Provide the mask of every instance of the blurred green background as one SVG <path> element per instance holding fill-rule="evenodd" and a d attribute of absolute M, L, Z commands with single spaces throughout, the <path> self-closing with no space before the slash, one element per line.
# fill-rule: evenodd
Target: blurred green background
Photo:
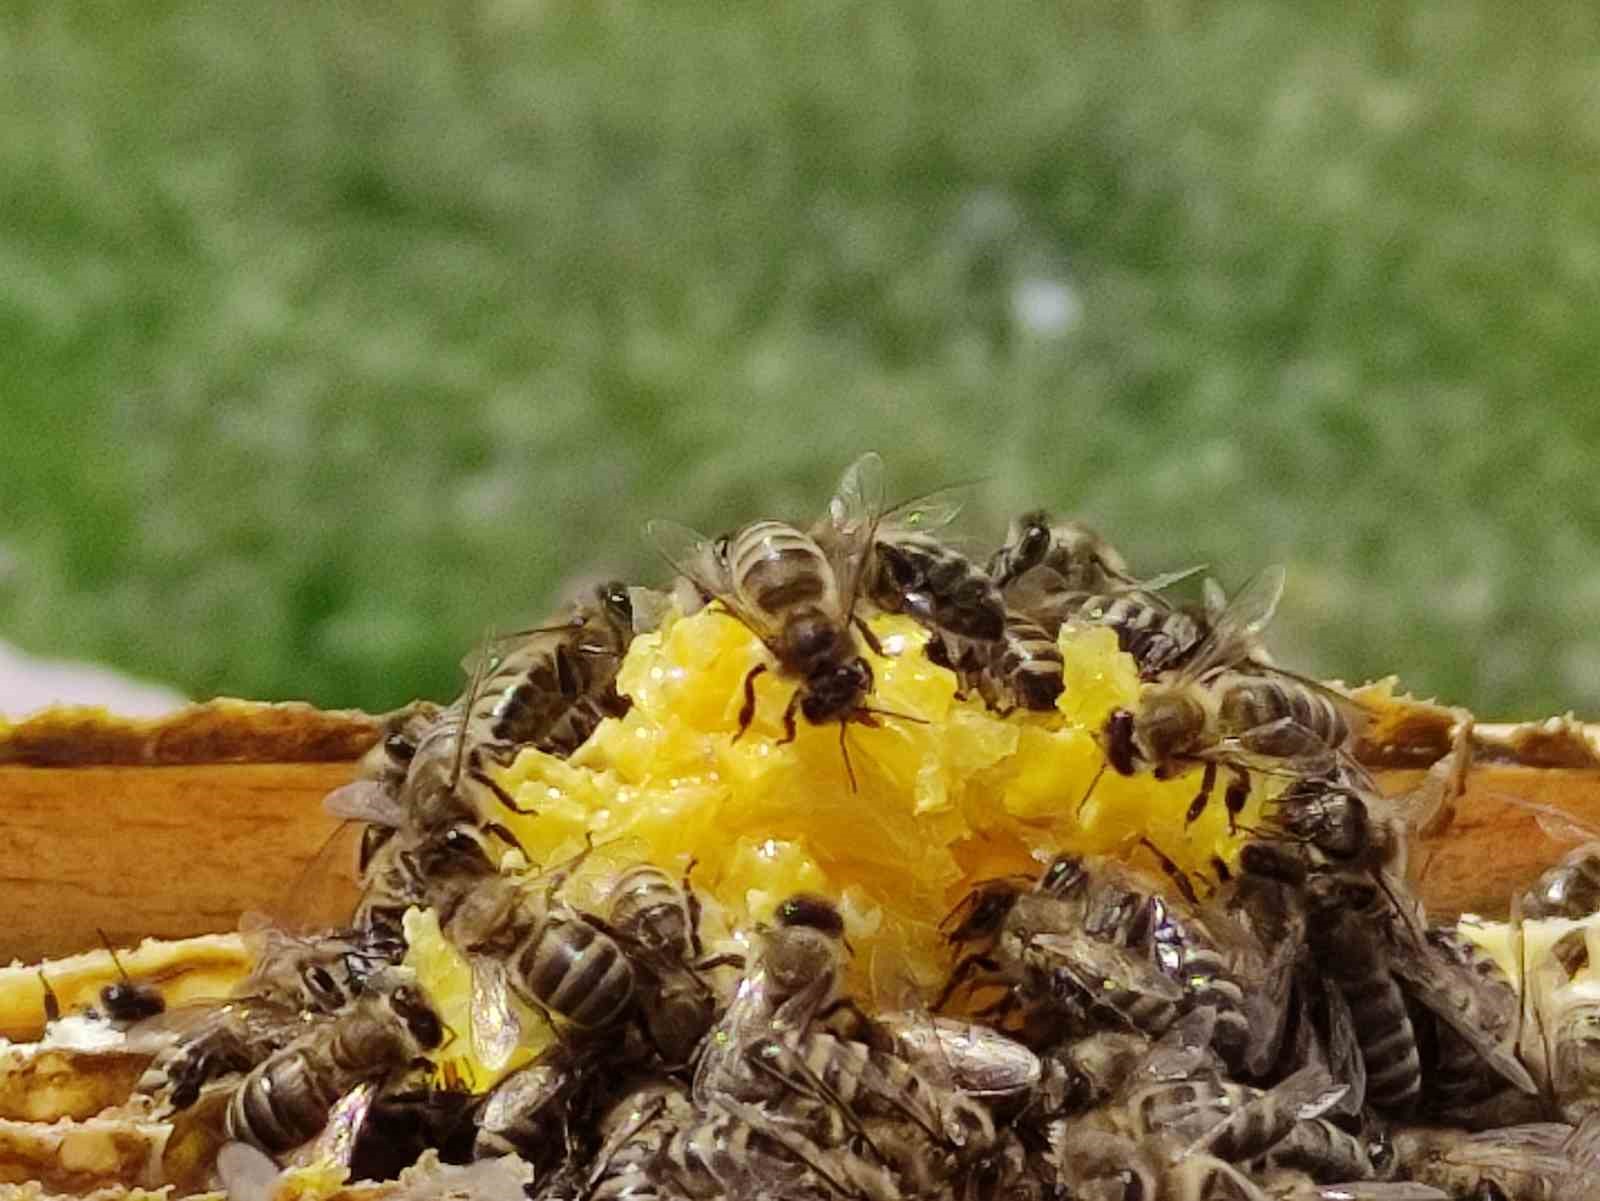
<path fill-rule="evenodd" d="M 757 514 L 811 515 L 860 449 L 880 449 L 900 494 L 979 475 L 968 530 L 986 548 L 1016 508 L 1039 502 L 1095 520 L 1144 571 L 1207 560 L 1231 586 L 1276 560 L 1291 573 L 1272 643 L 1282 660 L 1351 679 L 1385 672 L 1491 715 L 1600 711 L 1600 486 L 1600 10 L 1593 5 L 1128 2 L 731 5 L 394 0 L 280 5 L 224 0 L 75 5 L 10 0 L 0 25 L 0 636 L 38 653 L 98 658 L 188 690 L 380 708 L 457 689 L 457 659 L 486 628 L 538 616 L 567 580 L 605 570 L 660 575 L 637 530 L 658 514 L 715 530 Z"/>

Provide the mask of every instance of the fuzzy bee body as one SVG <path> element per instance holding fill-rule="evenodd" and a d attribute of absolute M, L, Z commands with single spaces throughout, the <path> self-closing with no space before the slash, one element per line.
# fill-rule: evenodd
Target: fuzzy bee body
<path fill-rule="evenodd" d="M 382 1079 L 444 1041 L 441 1021 L 423 995 L 407 984 L 361 998 L 348 1010 L 328 1020 L 268 1058 L 247 1075 L 229 1101 L 225 1122 L 229 1136 L 249 1143 L 271 1154 L 281 1154 L 307 1142 L 321 1131 L 337 1099 L 356 1085 Z"/>

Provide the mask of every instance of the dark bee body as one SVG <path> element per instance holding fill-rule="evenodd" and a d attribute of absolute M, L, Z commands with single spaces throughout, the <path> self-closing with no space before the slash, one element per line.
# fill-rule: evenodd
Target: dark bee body
<path fill-rule="evenodd" d="M 799 682 L 784 715 L 786 740 L 794 737 L 796 712 L 813 724 L 871 719 L 862 710 L 873 683 L 872 670 L 860 652 L 851 629 L 855 586 L 841 593 L 833 564 L 814 540 L 791 525 L 775 521 L 758 521 L 714 542 L 669 523 L 652 523 L 648 532 L 669 561 L 705 595 L 719 600 L 732 614 L 761 639 L 783 675 Z M 767 666 L 759 664 L 746 676 L 744 704 L 739 716 L 739 733 L 749 727 L 755 712 L 754 680 Z M 848 564 L 859 571 L 859 550 Z"/>
<path fill-rule="evenodd" d="M 1120 593 L 1092 595 L 1082 599 L 1069 619 L 1110 628 L 1116 633 L 1120 649 L 1133 657 L 1143 679 L 1154 679 L 1164 672 L 1179 668 L 1201 644 L 1208 628 L 1197 616 L 1183 609 L 1174 609 L 1146 593 L 1124 592 Z"/>
<path fill-rule="evenodd" d="M 466 716 L 475 742 L 504 759 L 520 747 L 530 745 L 551 753 L 568 755 L 583 743 L 605 717 L 625 714 L 628 702 L 615 691 L 615 677 L 634 633 L 632 605 L 626 584 L 615 581 L 598 586 L 591 601 L 574 606 L 564 620 L 494 643 L 491 662 Z"/>
<path fill-rule="evenodd" d="M 682 884 L 651 864 L 639 864 L 623 872 L 613 886 L 608 915 L 610 926 L 633 952 L 641 996 L 640 1011 L 649 1037 L 669 1067 L 683 1066 L 715 1019 L 716 998 L 695 970 L 702 953 L 698 931 L 699 908 L 686 879 Z"/>
<path fill-rule="evenodd" d="M 1003 588 L 1033 568 L 1044 567 L 1055 573 L 1067 591 L 1090 595 L 1118 582 L 1130 582 L 1127 565 L 1122 555 L 1093 530 L 1080 523 L 1069 521 L 1055 522 L 1042 509 L 1023 514 L 1012 522 L 1005 542 L 988 563 L 989 575 Z"/>
<path fill-rule="evenodd" d="M 935 639 L 929 643 L 927 653 L 931 661 L 954 670 L 963 689 L 977 692 L 991 708 L 1004 712 L 1019 708 L 1035 711 L 1051 711 L 1063 690 L 1063 660 L 1057 641 L 1035 622 L 1023 614 L 1007 612 L 999 641 L 987 643 L 963 642 L 953 639 Z"/>
<path fill-rule="evenodd" d="M 556 895 L 565 873 L 556 873 L 542 890 L 494 874 L 478 880 L 451 914 L 440 921 L 443 932 L 479 966 L 494 963 L 503 966 L 503 984 L 526 1001 L 584 1031 L 612 1025 L 633 1010 L 636 994 L 636 975 L 629 956 L 612 936 Z"/>
<path fill-rule="evenodd" d="M 1043 1007 L 1080 1035 L 1102 1024 L 1125 1027 L 1149 1035 L 1161 1035 L 1179 1015 L 1184 989 L 1162 972 L 1147 948 L 1130 949 L 1110 919 L 1114 905 L 1101 914 L 1088 911 L 1081 896 L 1069 896 L 1072 861 L 1064 857 L 1050 865 L 1036 890 L 1024 891 L 1012 881 L 996 881 L 980 887 L 964 901 L 965 917 L 948 936 L 952 944 L 984 944 L 958 964 L 938 1004 L 939 1008 L 966 980 L 988 978 L 1011 986 L 998 1008 L 983 1016 L 1003 1017 L 1024 1006 Z"/>
<path fill-rule="evenodd" d="M 1504 1081 L 1493 1072 L 1485 1072 L 1482 1052 L 1439 1017 L 1420 1007 L 1413 1014 L 1414 1023 L 1423 1034 L 1426 1052 L 1425 1099 L 1430 1108 L 1444 1112 L 1478 1102 L 1504 1087 Z M 1510 1037 L 1520 1005 L 1517 991 L 1494 959 L 1451 927 L 1430 927 L 1425 934 L 1426 944 L 1445 962 L 1454 965 L 1474 983 L 1470 989 L 1451 990 L 1470 1010 L 1469 1022 L 1497 1037 Z"/>
<path fill-rule="evenodd" d="M 423 995 L 405 984 L 379 994 L 363 997 L 356 1005 L 274 1054 L 248 1074 L 229 1102 L 226 1119 L 227 1134 L 273 1154 L 284 1153 L 314 1138 L 327 1122 L 329 1113 L 338 1098 L 358 1084 L 377 1081 L 408 1065 L 413 1059 L 443 1042 L 441 1021 Z"/>
<path fill-rule="evenodd" d="M 476 1133 L 474 1146 L 476 1158 L 508 1154 L 519 1154 L 543 1174 L 554 1167 L 556 1158 L 571 1138 L 570 1117 L 575 1096 L 584 1084 L 584 1063 L 580 1049 L 559 1043 L 542 1053 L 534 1062 L 508 1075 L 487 1094 L 475 1116 Z"/>
<path fill-rule="evenodd" d="M 578 1027 L 593 1029 L 607 1025 L 621 1017 L 634 1001 L 634 975 L 628 958 L 614 940 L 575 914 L 549 915 L 521 940 L 510 959 L 513 980 L 522 984 L 531 996 Z"/>
<path fill-rule="evenodd" d="M 1393 976 L 1380 928 L 1365 904 L 1355 902 L 1337 880 L 1317 878 L 1307 888 L 1307 936 L 1316 964 L 1348 1002 L 1356 1038 L 1366 1067 L 1366 1099 L 1381 1112 L 1403 1114 L 1413 1111 L 1422 1093 L 1421 1064 L 1417 1038 L 1401 988 Z"/>
<path fill-rule="evenodd" d="M 693 1100 L 702 1108 L 730 1098 L 763 1099 L 770 1095 L 772 1080 L 756 1063 L 760 1056 L 795 1054 L 815 1014 L 834 997 L 844 953 L 844 922 L 838 908 L 826 898 L 803 893 L 786 898 L 774 911 L 775 926 L 761 932 L 760 953 L 748 967 L 733 999 L 703 1045 L 693 1078 Z"/>
<path fill-rule="evenodd" d="M 872 561 L 863 587 L 868 597 L 882 610 L 911 615 L 937 633 L 989 643 L 1001 637 L 1006 614 L 1000 591 L 989 575 L 962 554 L 932 536 L 883 530 L 870 551 Z"/>
<path fill-rule="evenodd" d="M 1393 1149 L 1385 1137 L 1367 1138 L 1347 1131 L 1324 1118 L 1299 1121 L 1262 1156 L 1252 1163 L 1252 1170 L 1259 1174 L 1280 1170 L 1300 1171 L 1316 1181 L 1325 1183 L 1373 1179 L 1387 1174 L 1393 1164 Z"/>
<path fill-rule="evenodd" d="M 1223 737 L 1239 737 L 1255 753 L 1290 758 L 1305 752 L 1308 736 L 1321 746 L 1336 750 L 1348 744 L 1352 731 L 1343 710 L 1333 698 L 1298 681 L 1278 676 L 1227 672 L 1208 683 L 1217 695 L 1218 733 Z"/>
<path fill-rule="evenodd" d="M 109 1022 L 125 1027 L 165 1012 L 166 1005 L 160 991 L 152 985 L 138 984 L 131 980 L 105 934 L 101 931 L 101 938 L 121 978 L 119 982 L 104 986 L 99 991 L 100 1008 Z M 54 1004 L 54 996 L 45 984 L 47 1006 Z M 59 1017 L 59 1006 L 52 1020 Z"/>

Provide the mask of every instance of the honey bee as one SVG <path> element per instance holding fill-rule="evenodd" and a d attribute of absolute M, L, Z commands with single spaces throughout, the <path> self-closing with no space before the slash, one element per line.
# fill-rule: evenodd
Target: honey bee
<path fill-rule="evenodd" d="M 963 689 L 977 692 L 992 709 L 1004 713 L 1020 707 L 1032 711 L 1052 711 L 1064 688 L 1064 663 L 1057 641 L 1027 615 L 1007 611 L 998 643 L 967 643 L 946 639 L 934 639 L 927 644 L 928 659 L 955 672 Z"/>
<path fill-rule="evenodd" d="M 1384 1131 L 1378 1129 L 1370 1135 L 1354 1134 L 1321 1117 L 1298 1122 L 1263 1155 L 1251 1162 L 1250 1169 L 1259 1177 L 1279 1171 L 1301 1172 L 1317 1183 L 1327 1184 L 1388 1177 L 1394 1166 L 1394 1146 Z"/>
<path fill-rule="evenodd" d="M 506 1076 L 490 1091 L 475 1115 L 474 1155 L 479 1158 L 517 1153 L 534 1166 L 538 1175 L 549 1171 L 560 1153 L 574 1144 L 568 1118 L 576 1095 L 583 1087 L 589 1060 L 584 1049 L 558 1042 L 530 1064 Z"/>
<path fill-rule="evenodd" d="M 605 1138 L 584 1194 L 602 1201 L 686 1201 L 690 1198 L 768 1196 L 793 1201 L 846 1197 L 872 1201 L 899 1201 L 900 1192 L 886 1170 L 843 1148 L 827 1149 L 817 1146 L 795 1128 L 777 1125 L 758 1112 L 731 1100 L 708 1110 L 698 1109 L 676 1083 L 649 1082 L 624 1097 L 600 1121 Z"/>
<path fill-rule="evenodd" d="M 1249 658 L 1257 636 L 1275 610 L 1284 579 L 1281 567 L 1264 572 L 1216 614 L 1205 640 L 1172 679 L 1143 684 L 1135 710 L 1116 709 L 1108 716 L 1102 734 L 1108 765 L 1122 775 L 1132 775 L 1146 765 L 1161 779 L 1198 764 L 1204 768 L 1201 786 L 1186 815 L 1190 822 L 1201 816 L 1214 788 L 1219 766 L 1228 766 L 1233 779 L 1224 795 L 1231 823 L 1242 809 L 1250 790 L 1249 770 L 1312 773 L 1331 771 L 1352 734 L 1346 715 L 1354 703 L 1315 682 L 1256 664 L 1257 675 L 1232 669 Z"/>
<path fill-rule="evenodd" d="M 882 511 L 881 463 L 868 454 L 846 471 L 835 500 L 837 515 L 828 553 L 812 537 L 785 523 L 768 520 L 754 522 L 713 541 L 685 527 L 659 520 L 650 522 L 645 533 L 668 562 L 703 594 L 716 600 L 761 640 L 781 675 L 798 683 L 783 714 L 784 743 L 796 738 L 797 715 L 814 725 L 840 722 L 840 745 L 853 786 L 854 779 L 845 742 L 846 723 L 875 726 L 880 712 L 866 703 L 875 679 L 856 641 L 857 632 L 876 653 L 882 652 L 868 626 L 856 614 L 857 600 Z M 756 710 L 755 680 L 770 667 L 759 662 L 746 674 L 736 739 L 748 729 Z"/>
<path fill-rule="evenodd" d="M 1044 510 L 1033 510 L 1013 519 L 1003 544 L 988 563 L 989 575 L 1003 589 L 1028 571 L 1043 566 L 1059 578 L 1065 590 L 1085 595 L 1135 582 L 1122 555 L 1090 527 L 1074 521 L 1054 521 Z"/>
<path fill-rule="evenodd" d="M 773 926 L 759 929 L 760 954 L 747 969 L 733 999 L 703 1045 L 693 1078 L 693 1100 L 701 1107 L 744 1096 L 764 1097 L 768 1091 L 755 1049 L 765 1056 L 775 1049 L 795 1054 L 818 1012 L 835 997 L 846 949 L 843 918 L 837 907 L 826 898 L 800 892 L 777 905 Z"/>
<path fill-rule="evenodd" d="M 1167 671 L 1178 669 L 1202 646 L 1210 629 L 1210 618 L 1185 607 L 1173 607 L 1160 596 L 1162 590 L 1190 576 L 1197 568 L 1164 574 L 1145 581 L 1133 582 L 1105 591 L 1075 591 L 1054 569 L 1040 564 L 1007 583 L 1003 594 L 1007 607 L 1030 618 L 1053 639 L 1067 623 L 1104 626 L 1116 633 L 1120 649 L 1135 658 L 1142 680 L 1154 680 Z"/>
<path fill-rule="evenodd" d="M 1560 1123 L 1538 1123 L 1473 1133 L 1442 1127 L 1413 1126 L 1396 1128 L 1392 1136 L 1400 1172 L 1420 1183 L 1442 1189 L 1451 1195 L 1491 1201 L 1567 1201 L 1594 1196 L 1600 1188 L 1600 1174 L 1582 1164 L 1569 1150 L 1574 1128 Z"/>
<path fill-rule="evenodd" d="M 1106 1021 L 1149 1035 L 1161 1035 L 1178 1016 L 1184 999 L 1183 987 L 1161 970 L 1149 948 L 1133 949 L 1118 940 L 1099 937 L 1084 926 L 1084 905 L 1057 893 L 1072 873 L 1071 857 L 1060 857 L 1030 891 L 1011 880 L 995 880 L 979 886 L 946 921 L 949 941 L 957 945 L 979 943 L 985 947 L 960 960 L 935 1008 L 942 1008 L 960 987 L 972 980 L 990 979 L 1008 986 L 1002 1000 L 979 1017 L 1002 1019 L 1027 1006 L 1041 1007 L 1064 1021 L 1069 1030 L 1081 1034 Z"/>
<path fill-rule="evenodd" d="M 611 889 L 608 918 L 610 928 L 631 950 L 641 995 L 640 1011 L 646 1034 L 668 1067 L 681 1067 L 689 1062 L 695 1049 L 715 1020 L 717 998 L 699 972 L 743 962 L 736 956 L 705 957 L 699 933 L 700 902 L 690 886 L 687 873 L 681 884 L 653 864 L 641 863 L 623 871 Z"/>
<path fill-rule="evenodd" d="M 882 462 L 876 454 L 869 451 L 847 469 L 825 517 L 811 528 L 810 535 L 836 565 L 861 557 L 861 593 L 883 612 L 910 614 L 936 635 L 979 642 L 991 642 L 1000 638 L 1006 610 L 998 587 L 985 570 L 933 534 L 954 519 L 962 505 L 949 488 L 883 508 Z"/>
<path fill-rule="evenodd" d="M 511 1002 L 515 996 L 552 1022 L 557 1018 L 581 1034 L 609 1028 L 638 1013 L 639 974 L 629 953 L 606 926 L 559 896 L 568 879 L 592 850 L 592 846 L 563 866 L 529 882 L 494 874 L 477 879 L 448 913 L 440 912 L 441 931 L 469 959 L 474 993 L 471 1014 L 473 1044 L 478 1057 L 492 1069 L 506 1064 L 520 1041 L 521 1023 Z"/>
<path fill-rule="evenodd" d="M 119 982 L 103 986 L 99 991 L 99 1007 L 109 1021 L 115 1025 L 125 1027 L 160 1014 L 166 1009 L 166 1003 L 159 990 L 152 985 L 135 983 L 128 975 L 105 932 L 101 930 L 98 934 L 120 977 Z M 47 998 L 51 996 L 46 984 Z"/>
<path fill-rule="evenodd" d="M 572 606 L 559 620 L 495 640 L 479 654 L 488 656 L 481 685 L 465 716 L 474 749 L 506 762 L 524 745 L 551 753 L 568 756 L 582 744 L 605 717 L 625 715 L 629 702 L 615 690 L 615 677 L 635 632 L 631 592 L 625 583 L 611 580 L 596 587 L 592 599 Z M 479 665 L 474 657 L 464 665 L 475 675 Z"/>
<path fill-rule="evenodd" d="M 127 1039 L 133 1049 L 151 1051 L 155 1058 L 138 1085 L 147 1094 L 165 1088 L 174 1109 L 186 1109 L 198 1099 L 202 1087 L 220 1075 L 248 1071 L 305 1032 L 311 1026 L 345 1010 L 379 977 L 387 978 L 383 958 L 391 949 L 376 950 L 354 935 L 295 936 L 270 928 L 246 929 L 257 950 L 257 965 L 228 998 L 194 1003 L 149 1016 L 130 1028 Z"/>
<path fill-rule="evenodd" d="M 282 1154 L 311 1140 L 326 1126 L 334 1101 L 360 1084 L 381 1082 L 445 1041 L 440 1019 L 425 995 L 397 971 L 355 1001 L 348 1009 L 316 1025 L 287 1046 L 273 1053 L 247 1074 L 229 1102 L 225 1124 L 228 1135 L 271 1154 Z"/>

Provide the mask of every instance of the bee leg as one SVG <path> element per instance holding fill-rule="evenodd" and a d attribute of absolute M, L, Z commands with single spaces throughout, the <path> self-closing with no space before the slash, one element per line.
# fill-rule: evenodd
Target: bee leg
<path fill-rule="evenodd" d="M 1247 770 L 1237 766 L 1232 768 L 1230 781 L 1224 793 L 1224 803 L 1227 811 L 1230 835 L 1238 834 L 1237 818 L 1242 812 L 1248 800 L 1252 785 L 1252 780 Z"/>
<path fill-rule="evenodd" d="M 723 967 L 732 966 L 743 969 L 748 965 L 745 956 L 737 953 L 725 953 L 696 961 L 692 966 L 697 973 Z"/>
<path fill-rule="evenodd" d="M 778 740 L 778 745 L 783 745 L 794 741 L 797 735 L 796 716 L 799 706 L 801 692 L 797 688 L 786 707 L 783 717 L 784 736 Z"/>
<path fill-rule="evenodd" d="M 57 1022 L 61 1019 L 62 1013 L 59 1000 L 49 983 L 42 969 L 37 972 L 43 992 L 43 1007 L 46 1024 L 51 1024 Z"/>
<path fill-rule="evenodd" d="M 1000 969 L 998 963 L 991 958 L 980 954 L 974 954 L 959 962 L 953 970 L 945 988 L 930 1008 L 935 1012 L 941 1010 L 957 990 L 970 979 L 982 971 L 998 973 Z"/>
<path fill-rule="evenodd" d="M 515 800 L 501 785 L 486 774 L 475 769 L 469 773 L 470 778 L 488 788 L 495 796 L 498 801 L 508 809 L 519 815 L 530 816 L 538 814 L 536 810 L 519 806 Z"/>
<path fill-rule="evenodd" d="M 1141 837 L 1140 841 L 1157 859 L 1164 873 L 1171 879 L 1181 895 L 1191 904 L 1198 904 L 1198 897 L 1188 874 L 1147 837 Z"/>
<path fill-rule="evenodd" d="M 1185 825 L 1191 824 L 1199 818 L 1204 811 L 1216 783 L 1217 769 L 1215 762 L 1208 760 L 1205 764 L 1200 788 L 1187 810 Z"/>
<path fill-rule="evenodd" d="M 767 669 L 767 665 L 763 663 L 754 666 L 747 674 L 743 682 L 743 702 L 739 715 L 738 731 L 734 736 L 733 741 L 737 742 L 744 734 L 753 720 L 756 708 L 755 679 Z"/>
<path fill-rule="evenodd" d="M 857 616 L 852 618 L 852 623 L 860 634 L 871 651 L 879 657 L 887 657 L 880 641 L 863 618 Z"/>
<path fill-rule="evenodd" d="M 700 931 L 700 924 L 703 912 L 702 903 L 692 887 L 690 878 L 697 863 L 696 857 L 691 856 L 682 878 L 682 887 L 685 894 L 689 920 L 689 932 L 692 955 L 697 960 L 703 956 L 704 949 Z"/>

